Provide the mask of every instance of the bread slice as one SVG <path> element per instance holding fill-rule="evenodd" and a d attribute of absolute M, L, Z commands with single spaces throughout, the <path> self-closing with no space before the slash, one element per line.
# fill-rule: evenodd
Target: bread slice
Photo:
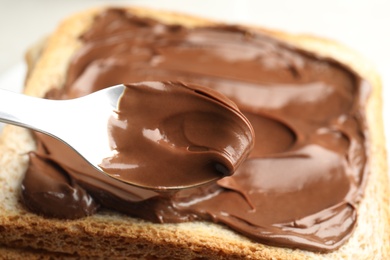
<path fill-rule="evenodd" d="M 28 163 L 27 152 L 36 148 L 29 131 L 13 126 L 7 126 L 0 138 L 0 258 L 7 259 L 94 259 L 98 258 L 155 259 L 387 259 L 390 255 L 390 195 L 382 117 L 381 82 L 373 66 L 358 54 L 335 42 L 306 35 L 293 35 L 286 33 L 258 28 L 250 27 L 287 42 L 292 45 L 320 56 L 332 58 L 350 67 L 369 82 L 373 88 L 366 109 L 369 128 L 370 154 L 369 166 L 370 172 L 363 199 L 358 207 L 358 222 L 351 238 L 338 250 L 324 254 L 295 249 L 282 248 L 264 245 L 253 241 L 223 226 L 208 222 L 195 222 L 175 224 L 157 224 L 134 218 L 108 210 L 102 210 L 92 216 L 75 220 L 61 220 L 42 217 L 34 214 L 25 209 L 19 198 L 20 184 Z M 25 94 L 42 97 L 50 88 L 63 86 L 67 68 L 72 55 L 82 43 L 77 38 L 88 29 L 95 15 L 103 9 L 98 8 L 79 13 L 65 20 L 48 39 L 36 62 L 29 61 L 34 65 L 26 83 Z M 213 24 L 217 22 L 180 14 L 132 7 L 127 9 L 135 14 L 152 18 L 168 23 L 178 23 L 189 27 Z"/>

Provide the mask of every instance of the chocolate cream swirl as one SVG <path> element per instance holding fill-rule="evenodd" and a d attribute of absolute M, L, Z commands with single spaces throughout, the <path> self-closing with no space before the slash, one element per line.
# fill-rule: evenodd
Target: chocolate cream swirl
<path fill-rule="evenodd" d="M 229 99 L 212 89 L 178 82 L 143 82 L 135 84 L 127 84 L 120 98 L 117 110 L 109 120 L 108 125 L 108 131 L 112 155 L 104 159 L 100 165 L 104 172 L 121 181 L 147 188 L 166 192 L 167 188 L 176 190 L 188 187 L 198 186 L 233 174 L 240 165 L 248 156 L 254 144 L 254 136 L 253 129 L 248 120 Z"/>
<path fill-rule="evenodd" d="M 172 196 L 161 195 L 155 192 L 126 185 L 96 173 L 68 149 L 49 137 L 37 134 L 38 149 L 31 154 L 41 160 L 39 164 L 46 167 L 36 167 L 36 162 L 32 159 L 24 181 L 25 188 L 30 175 L 46 175 L 51 174 L 44 168 L 54 164 L 58 174 L 77 190 L 82 189 L 85 197 L 92 198 L 93 203 L 81 203 L 80 207 L 89 207 L 86 215 L 91 214 L 97 209 L 96 205 L 155 222 L 164 223 L 205 220 L 223 224 L 255 241 L 271 245 L 326 252 L 339 248 L 350 236 L 356 224 L 357 216 L 356 206 L 362 195 L 367 172 L 366 130 L 364 108 L 368 85 L 356 73 L 340 63 L 295 48 L 261 33 L 236 26 L 217 25 L 213 26 L 189 28 L 179 25 L 168 25 L 151 19 L 138 17 L 119 9 L 110 9 L 97 16 L 92 26 L 80 39 L 83 43 L 70 63 L 65 86 L 60 90 L 54 90 L 46 94 L 48 98 L 72 98 L 81 96 L 112 85 L 144 81 L 178 81 L 205 86 L 223 94 L 233 101 L 249 120 L 254 129 L 256 139 L 253 150 L 233 175 L 210 184 L 178 192 Z M 60 217 L 70 218 L 66 212 Z"/>

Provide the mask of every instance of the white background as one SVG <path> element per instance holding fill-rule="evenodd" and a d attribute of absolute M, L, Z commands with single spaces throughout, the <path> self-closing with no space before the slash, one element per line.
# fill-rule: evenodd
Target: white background
<path fill-rule="evenodd" d="M 385 131 L 390 140 L 390 13 L 390 1 L 384 0 L 325 0 L 321 1 L 299 0 L 252 0 L 159 0 L 127 1 L 72 0 L 63 1 L 57 0 L 0 0 L 0 88 L 4 88 L 19 91 L 23 83 L 24 72 L 23 57 L 25 51 L 29 46 L 54 30 L 62 19 L 75 12 L 91 7 L 105 5 L 122 5 L 122 4 L 152 7 L 189 13 L 230 22 L 237 22 L 260 25 L 270 28 L 279 29 L 295 33 L 307 33 L 334 39 L 360 52 L 375 64 L 382 76 L 384 87 L 384 105 Z M 390 147 L 389 140 L 386 144 Z"/>

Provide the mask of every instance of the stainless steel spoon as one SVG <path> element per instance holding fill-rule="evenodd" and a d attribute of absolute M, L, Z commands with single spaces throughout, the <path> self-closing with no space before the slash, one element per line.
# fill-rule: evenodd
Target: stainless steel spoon
<path fill-rule="evenodd" d="M 223 175 L 216 170 L 219 173 L 200 180 L 194 178 L 193 182 L 188 181 L 179 186 L 173 183 L 171 188 L 170 182 L 162 187 L 153 185 L 149 186 L 141 181 L 128 180 L 120 175 L 121 174 L 106 172 L 100 166 L 105 158 L 109 158 L 115 155 L 117 151 L 113 151 L 110 144 L 109 123 L 110 118 L 117 113 L 119 109 L 118 105 L 127 87 L 124 85 L 116 85 L 79 98 L 64 100 L 53 100 L 34 97 L 16 93 L 0 89 L 0 121 L 11 124 L 31 129 L 53 137 L 61 141 L 70 147 L 98 171 L 105 174 L 110 177 L 128 184 L 148 189 L 164 191 L 174 190 L 188 188 L 200 185 L 206 182 L 213 181 L 223 177 Z M 213 99 L 209 99 L 213 104 L 217 104 L 227 109 L 234 110 L 230 106 L 221 101 L 217 102 Z M 234 115 L 242 119 L 238 114 L 234 113 Z"/>

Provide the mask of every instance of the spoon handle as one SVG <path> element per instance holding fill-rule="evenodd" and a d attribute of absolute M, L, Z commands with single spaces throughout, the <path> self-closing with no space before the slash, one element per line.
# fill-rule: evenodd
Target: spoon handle
<path fill-rule="evenodd" d="M 105 92 L 96 93 L 80 98 L 65 100 L 53 100 L 34 97 L 0 89 L 0 122 L 11 124 L 37 131 L 55 138 L 65 143 L 75 150 L 92 164 L 96 166 L 104 158 L 111 153 L 107 131 L 109 118 L 112 114 L 115 102 L 109 99 L 110 96 Z M 114 92 L 118 95 L 124 88 L 117 88 Z M 98 147 L 92 150 L 91 147 Z"/>
<path fill-rule="evenodd" d="M 50 114 L 54 114 L 53 107 L 53 101 L 21 94 L 6 90 L 0 89 L 0 121 L 9 124 L 11 124 L 39 131 L 45 133 L 52 131 L 46 128 L 49 126 L 48 121 L 50 121 Z"/>

